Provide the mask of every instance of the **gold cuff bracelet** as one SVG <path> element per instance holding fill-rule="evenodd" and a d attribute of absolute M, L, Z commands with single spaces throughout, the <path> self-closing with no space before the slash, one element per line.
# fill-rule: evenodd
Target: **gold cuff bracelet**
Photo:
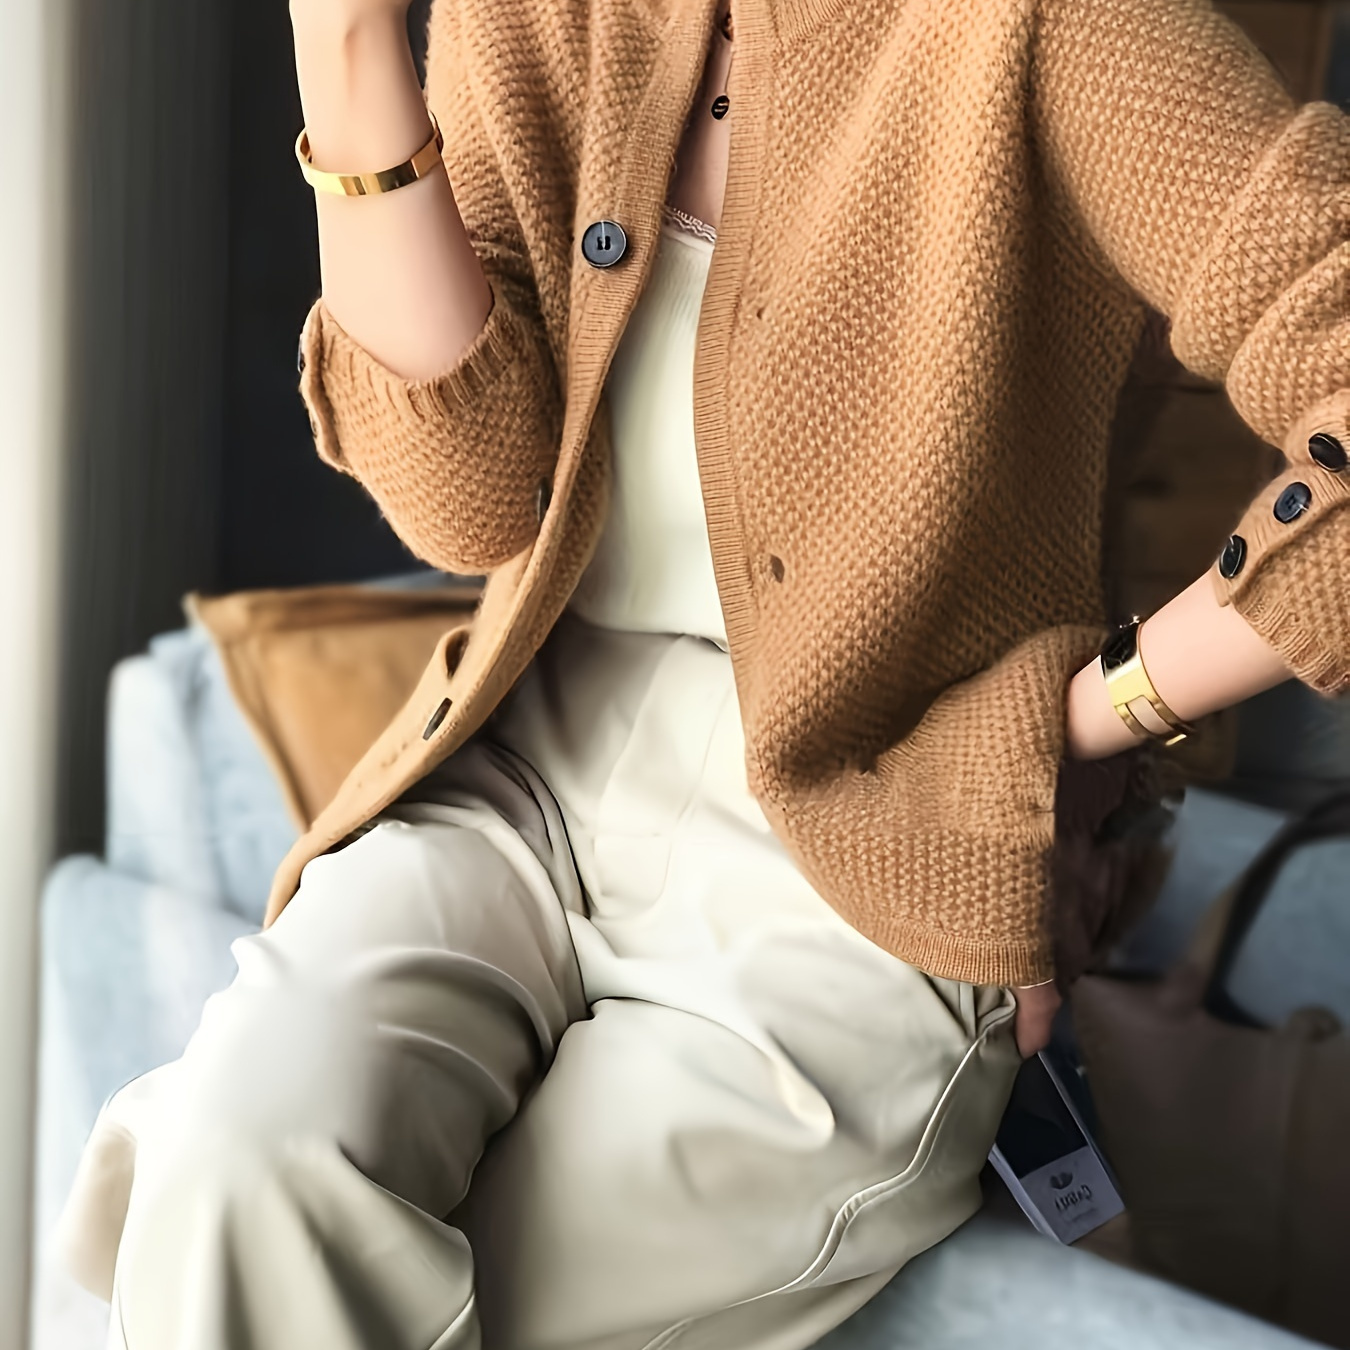
<path fill-rule="evenodd" d="M 356 174 L 321 171 L 313 166 L 307 129 L 302 129 L 296 141 L 295 153 L 303 175 L 313 189 L 338 195 L 351 196 L 374 195 L 393 191 L 427 176 L 440 161 L 443 137 L 434 113 L 428 110 L 433 136 L 409 159 L 391 168 L 373 173 Z"/>
<path fill-rule="evenodd" d="M 1137 616 L 1110 637 L 1103 646 L 1099 658 L 1108 693 L 1116 712 L 1135 735 L 1142 738 L 1161 739 L 1166 746 L 1174 745 L 1193 733 L 1194 729 L 1179 718 L 1160 697 L 1146 671 L 1139 651 L 1138 636 L 1141 620 Z M 1128 706 L 1142 696 L 1162 722 L 1169 728 L 1169 732 L 1158 733 L 1145 726 Z"/>

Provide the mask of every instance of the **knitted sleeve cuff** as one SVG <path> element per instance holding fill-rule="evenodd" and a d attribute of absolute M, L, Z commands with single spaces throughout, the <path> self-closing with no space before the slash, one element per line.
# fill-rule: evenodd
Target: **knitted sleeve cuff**
<path fill-rule="evenodd" d="M 513 307 L 499 279 L 489 273 L 493 301 L 483 328 L 452 368 L 431 380 L 408 380 L 387 369 L 340 327 L 321 297 L 313 305 L 303 326 L 298 356 L 301 396 L 309 413 L 318 454 L 327 463 L 361 482 L 412 552 L 445 571 L 475 574 L 489 571 L 529 546 L 539 526 L 538 502 L 553 473 L 561 419 L 557 382 L 543 336 Z"/>
<path fill-rule="evenodd" d="M 1266 486 L 1249 507 L 1210 572 L 1218 603 L 1232 604 L 1254 630 L 1280 654 L 1296 677 L 1326 697 L 1350 694 L 1350 511 L 1345 509 L 1350 503 L 1350 388 L 1322 401 L 1292 425 L 1283 447 L 1290 467 Z"/>

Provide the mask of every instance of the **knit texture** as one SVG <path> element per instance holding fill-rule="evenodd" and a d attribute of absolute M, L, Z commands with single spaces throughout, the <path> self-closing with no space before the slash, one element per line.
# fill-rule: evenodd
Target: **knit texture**
<path fill-rule="evenodd" d="M 1109 424 L 1148 300 L 1171 318 L 1174 350 L 1193 370 L 1224 381 L 1237 408 L 1293 465 L 1234 525 L 1249 545 L 1242 573 L 1213 584 L 1320 691 L 1334 695 L 1350 681 L 1346 570 L 1350 555 L 1350 476 L 1321 469 L 1307 454 L 1309 428 L 1335 429 L 1349 444 L 1350 122 L 1328 104 L 1296 108 L 1268 64 L 1235 25 L 1193 0 L 737 0 L 728 191 L 701 316 L 694 382 L 696 441 L 715 566 L 746 733 L 749 781 L 775 829 L 816 889 L 865 935 L 931 973 L 978 982 L 1034 983 L 1053 974 L 1053 863 L 1067 684 L 1105 637 L 1100 541 Z M 437 567 L 491 571 L 481 610 L 452 667 L 435 667 L 279 871 L 269 913 L 285 904 L 307 859 L 337 844 L 479 728 L 543 641 L 586 564 L 605 516 L 610 445 L 603 376 L 654 254 L 669 174 L 711 31 L 715 0 L 439 0 L 431 18 L 428 97 L 448 135 L 445 156 L 459 208 L 494 286 L 485 335 L 441 380 L 404 382 L 359 350 L 318 300 L 305 328 L 303 385 L 322 455 L 361 478 L 408 544 Z M 593 269 L 579 248 L 587 225 L 617 220 L 630 243 L 617 267 Z M 1273 496 L 1295 479 L 1312 489 L 1309 511 L 1287 526 L 1272 518 Z M 447 697 L 452 709 L 424 740 L 428 716 Z"/>

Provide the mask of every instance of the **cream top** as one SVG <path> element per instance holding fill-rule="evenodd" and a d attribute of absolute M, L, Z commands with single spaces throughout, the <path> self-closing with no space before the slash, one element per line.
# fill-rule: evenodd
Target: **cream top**
<path fill-rule="evenodd" d="M 650 275 L 622 336 L 605 383 L 612 423 L 612 488 L 609 512 L 594 556 L 568 606 L 586 621 L 608 629 L 700 635 L 726 647 L 726 632 L 714 575 L 695 447 L 693 417 L 693 370 L 698 318 L 714 246 L 711 228 L 677 224 L 667 209 Z"/>

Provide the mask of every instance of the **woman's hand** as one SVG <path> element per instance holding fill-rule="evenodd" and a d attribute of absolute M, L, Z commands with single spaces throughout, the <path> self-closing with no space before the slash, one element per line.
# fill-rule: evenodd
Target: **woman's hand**
<path fill-rule="evenodd" d="M 1014 1026 L 1018 1049 L 1023 1058 L 1028 1058 L 1049 1043 L 1054 1018 L 1063 1001 L 1055 985 L 1050 983 L 1028 987 L 1020 987 L 1013 990 L 1017 1003 Z"/>

